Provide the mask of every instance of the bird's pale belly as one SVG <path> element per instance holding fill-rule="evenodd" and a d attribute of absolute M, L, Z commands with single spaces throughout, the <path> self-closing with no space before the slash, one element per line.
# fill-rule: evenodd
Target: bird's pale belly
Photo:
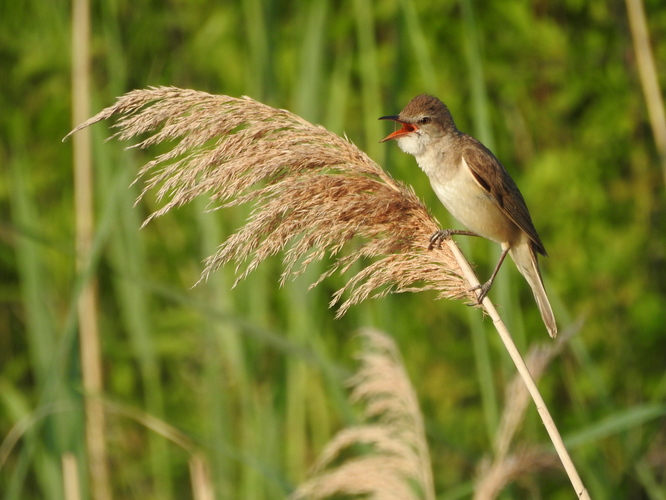
<path fill-rule="evenodd" d="M 431 185 L 440 200 L 453 217 L 470 230 L 484 237 L 497 242 L 511 245 L 520 235 L 520 230 L 502 211 L 498 205 L 487 192 L 472 180 L 471 176 L 463 175 L 457 175 L 443 183 L 432 181 Z"/>

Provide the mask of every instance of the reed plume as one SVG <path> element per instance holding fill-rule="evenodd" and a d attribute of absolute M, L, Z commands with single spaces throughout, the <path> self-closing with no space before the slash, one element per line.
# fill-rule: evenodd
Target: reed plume
<path fill-rule="evenodd" d="M 349 382 L 352 389 L 350 400 L 364 403 L 363 424 L 342 430 L 328 443 L 313 468 L 312 477 L 300 486 L 292 496 L 292 500 L 334 498 L 338 495 L 388 500 L 415 500 L 419 499 L 434 500 L 435 496 L 428 448 L 425 436 L 423 418 L 419 409 L 418 400 L 404 367 L 397 347 L 389 336 L 376 330 L 365 329 L 362 333 L 364 347 L 359 357 L 361 366 Z M 365 453 L 359 453 L 358 445 L 365 445 Z"/>
<path fill-rule="evenodd" d="M 213 209 L 248 203 L 253 203 L 253 210 L 246 224 L 229 237 L 207 261 L 200 279 L 204 279 L 221 266 L 232 261 L 237 263 L 237 281 L 244 278 L 266 258 L 284 251 L 281 282 L 302 272 L 311 262 L 323 259 L 328 254 L 333 257 L 331 265 L 312 286 L 336 272 L 345 273 L 360 259 L 370 259 L 370 264 L 355 275 L 332 297 L 331 306 L 341 302 L 337 315 L 369 297 L 380 297 L 392 292 L 437 290 L 441 297 L 474 299 L 449 248 L 427 250 L 428 239 L 438 228 L 438 224 L 411 188 L 395 180 L 352 143 L 287 111 L 275 109 L 247 97 L 235 98 L 169 87 L 130 91 L 116 102 L 73 130 L 69 135 L 100 121 L 118 115 L 114 138 L 128 140 L 144 134 L 150 134 L 133 147 L 143 148 L 173 140 L 174 148 L 144 165 L 136 178 L 148 177 L 137 202 L 150 190 L 157 188 L 157 199 L 168 198 L 166 204 L 148 217 L 145 223 L 202 195 L 208 195 Z"/>

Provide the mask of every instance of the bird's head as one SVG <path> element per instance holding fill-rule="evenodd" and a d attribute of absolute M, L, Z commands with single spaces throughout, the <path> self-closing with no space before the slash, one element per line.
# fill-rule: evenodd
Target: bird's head
<path fill-rule="evenodd" d="M 407 153 L 417 156 L 423 153 L 424 149 L 432 142 L 456 130 L 451 114 L 445 104 L 435 97 L 423 94 L 412 99 L 399 115 L 385 116 L 378 119 L 383 120 L 391 120 L 401 124 L 402 128 L 395 131 L 379 142 L 383 142 L 396 139 L 401 149 Z"/>

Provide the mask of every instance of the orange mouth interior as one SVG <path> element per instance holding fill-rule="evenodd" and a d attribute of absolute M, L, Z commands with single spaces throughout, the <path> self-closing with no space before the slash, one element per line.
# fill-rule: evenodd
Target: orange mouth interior
<path fill-rule="evenodd" d="M 401 122 L 397 122 L 403 125 L 401 129 L 395 131 L 386 137 L 380 142 L 384 142 L 390 140 L 395 139 L 413 132 L 418 129 L 413 125 L 409 123 Z"/>

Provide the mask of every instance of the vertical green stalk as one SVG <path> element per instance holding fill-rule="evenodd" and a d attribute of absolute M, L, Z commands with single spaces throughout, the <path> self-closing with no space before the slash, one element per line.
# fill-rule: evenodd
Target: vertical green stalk
<path fill-rule="evenodd" d="M 275 450 L 275 444 L 284 416 L 276 410 L 275 405 L 282 409 L 284 401 L 277 401 L 274 392 L 282 394 L 289 392 L 289 387 L 282 387 L 276 382 L 267 385 L 257 378 L 259 374 L 251 364 L 246 371 L 248 382 L 247 389 L 237 394 L 240 418 L 234 418 L 233 426 L 237 431 L 236 443 L 242 452 L 250 456 L 255 465 L 241 464 L 239 477 L 236 486 L 237 497 L 258 500 L 268 497 L 266 479 L 255 463 L 261 463 L 263 468 L 271 466 L 283 458 L 289 442 L 285 441 Z M 278 93 L 273 68 L 274 62 L 272 55 L 279 52 L 279 41 L 276 35 L 274 44 L 271 35 L 280 31 L 279 19 L 269 17 L 275 10 L 268 8 L 268 3 L 263 0 L 240 0 L 245 26 L 245 41 L 248 48 L 248 65 L 243 92 L 266 102 L 283 98 Z M 286 311 L 275 309 L 276 270 L 266 263 L 253 272 L 251 277 L 233 291 L 235 301 L 252 324 L 265 328 L 274 323 L 274 318 L 286 315 Z M 238 212 L 243 219 L 250 213 L 246 207 L 240 207 Z M 254 346 L 257 354 L 264 356 L 263 345 Z M 227 361 L 232 362 L 230 356 Z"/>
<path fill-rule="evenodd" d="M 322 409 L 319 405 L 319 401 L 312 398 L 313 394 L 323 392 L 319 378 L 311 377 L 312 368 L 299 356 L 292 356 L 287 359 L 286 388 L 286 414 L 285 429 L 289 439 L 285 443 L 285 454 L 288 474 L 291 479 L 302 478 L 308 467 L 307 458 L 309 446 L 309 430 L 314 433 L 321 433 L 322 426 L 326 426 L 327 419 L 322 417 Z M 325 73 L 322 64 L 324 53 L 324 39 L 326 15 L 328 8 L 328 0 L 316 0 L 311 5 L 307 15 L 306 29 L 302 41 L 299 79 L 297 83 L 296 112 L 312 121 L 318 121 L 323 114 L 321 94 L 321 84 Z M 317 320 L 320 316 L 317 312 L 317 298 L 321 291 L 317 290 L 307 291 L 307 284 L 313 281 L 320 271 L 321 265 L 314 262 L 298 280 L 287 282 L 284 292 L 289 301 L 286 305 L 287 329 L 286 335 L 294 344 L 312 346 L 321 332 Z M 312 419 L 312 412 L 323 418 Z"/>
<path fill-rule="evenodd" d="M 319 110 L 322 99 L 322 83 L 324 76 L 322 64 L 323 60 L 326 29 L 325 23 L 328 10 L 328 0 L 313 0 L 310 5 L 308 11 L 305 32 L 301 43 L 299 77 L 296 83 L 296 90 L 294 112 L 306 119 L 315 123 L 320 120 Z"/>
<path fill-rule="evenodd" d="M 354 0 L 353 5 L 358 47 L 358 70 L 361 82 L 360 111 L 354 119 L 362 121 L 365 138 L 365 151 L 380 164 L 384 164 L 386 148 L 380 147 L 379 141 L 382 137 L 383 125 L 378 119 L 382 114 L 382 94 L 379 79 L 374 16 L 372 10 L 372 3 L 367 0 Z"/>
<path fill-rule="evenodd" d="M 111 202 L 103 213 L 94 238 L 85 267 L 76 278 L 69 301 L 64 327 L 57 332 L 53 325 L 55 315 L 51 309 L 51 303 L 56 295 L 49 277 L 52 271 L 46 269 L 47 255 L 30 234 L 38 234 L 36 228 L 45 227 L 37 215 L 36 204 L 30 195 L 23 174 L 29 170 L 26 163 L 16 160 L 11 162 L 13 175 L 12 210 L 14 224 L 26 232 L 26 236 L 17 240 L 19 272 L 27 321 L 27 337 L 30 343 L 35 342 L 39 351 L 44 353 L 49 349 L 48 356 L 33 357 L 30 369 L 38 375 L 37 385 L 38 403 L 32 415 L 45 415 L 44 421 L 38 418 L 25 435 L 26 444 L 19 452 L 19 456 L 11 475 L 5 498 L 9 500 L 24 498 L 23 484 L 31 466 L 43 497 L 49 499 L 61 499 L 63 491 L 61 482 L 60 457 L 73 449 L 81 456 L 85 454 L 85 437 L 82 432 L 84 416 L 79 397 L 81 383 L 74 355 L 76 349 L 77 321 L 77 305 L 82 290 L 96 269 L 102 246 L 108 236 L 115 204 Z M 81 479 L 83 483 L 82 490 L 87 492 L 88 482 L 84 474 Z M 110 191 L 117 192 L 120 187 L 116 181 Z M 126 190 L 126 181 L 121 187 Z"/>
<path fill-rule="evenodd" d="M 285 434 L 289 437 L 285 444 L 286 467 L 290 478 L 301 478 L 307 468 L 305 461 L 305 452 L 307 448 L 307 413 L 309 379 L 308 374 L 308 368 L 304 360 L 291 355 L 287 360 Z M 285 291 L 289 301 L 286 312 L 288 320 L 286 333 L 290 341 L 296 344 L 301 344 L 309 343 L 309 337 L 316 334 L 313 323 L 314 309 L 311 296 L 307 296 L 304 292 L 302 283 L 296 283 L 289 281 L 285 287 Z"/>
<path fill-rule="evenodd" d="M 204 407 L 206 412 L 203 424 L 210 448 L 212 469 L 217 491 L 221 498 L 231 498 L 238 489 L 238 467 L 226 451 L 234 448 L 238 443 L 237 429 L 248 420 L 251 409 L 251 369 L 246 362 L 247 356 L 242 333 L 238 327 L 216 315 L 203 315 L 202 340 L 208 346 L 204 360 L 204 381 L 206 385 Z M 232 268 L 220 269 L 195 291 L 205 295 L 204 299 L 212 310 L 219 310 L 226 315 L 239 309 L 238 294 L 230 290 L 233 280 Z M 218 212 L 205 214 L 206 200 L 198 198 L 195 202 L 200 239 L 202 259 L 214 253 L 217 247 L 224 239 L 224 230 L 229 230 L 229 225 L 223 225 L 223 219 Z"/>
<path fill-rule="evenodd" d="M 429 92 L 436 94 L 438 89 L 436 72 L 429 49 L 426 34 L 418 17 L 414 2 L 410 0 L 401 0 L 400 4 L 404 14 L 406 25 L 406 29 L 415 59 L 423 80 L 425 89 Z"/>
<path fill-rule="evenodd" d="M 35 378 L 36 385 L 44 394 L 33 411 L 37 413 L 55 404 L 66 406 L 71 397 L 64 388 L 63 373 L 53 374 L 51 370 L 53 363 L 53 353 L 57 351 L 57 337 L 54 321 L 55 314 L 51 306 L 53 295 L 47 272 L 45 253 L 34 236 L 42 225 L 37 213 L 37 207 L 29 189 L 26 174 L 30 169 L 27 162 L 15 157 L 10 163 L 12 222 L 19 230 L 16 242 L 17 272 L 21 286 L 21 304 L 25 311 L 26 327 L 25 333 L 29 352 L 30 371 Z M 67 430 L 67 420 L 73 413 L 65 416 L 61 414 L 48 416 L 42 425 L 35 425 L 24 434 L 25 445 L 20 451 L 11 475 L 8 479 L 4 499 L 11 500 L 23 498 L 25 478 L 32 466 L 40 489 L 46 499 L 62 499 L 62 486 L 59 470 L 59 453 L 64 450 L 63 445 L 71 435 Z"/>
<path fill-rule="evenodd" d="M 155 325 L 149 294 L 142 284 L 148 280 L 150 261 L 145 255 L 143 243 L 145 236 L 138 230 L 140 226 L 139 210 L 133 208 L 136 190 L 127 188 L 134 176 L 137 162 L 132 154 L 119 154 L 118 148 L 105 145 L 100 138 L 95 158 L 99 177 L 99 188 L 100 209 L 106 212 L 111 206 L 115 206 L 108 248 L 109 265 L 114 269 L 113 290 L 120 320 L 115 325 L 122 325 L 138 368 L 138 383 L 143 399 L 142 406 L 148 414 L 159 419 L 165 418 L 165 398 L 159 352 L 156 345 Z M 127 86 L 127 69 L 130 65 L 124 49 L 120 21 L 121 14 L 114 3 L 108 3 L 103 5 L 108 10 L 105 17 L 108 21 L 103 26 L 108 49 L 105 55 L 109 73 L 112 77 L 108 85 L 114 94 L 121 93 Z M 172 466 L 172 456 L 167 440 L 156 433 L 147 430 L 147 447 L 145 456 L 148 464 L 147 479 L 151 482 L 153 496 L 168 500 L 174 496 L 174 480 Z M 117 185 L 121 186 L 118 191 L 109 190 L 107 186 Z"/>
<path fill-rule="evenodd" d="M 247 93 L 256 99 L 270 101 L 270 97 L 273 93 L 273 87 L 270 83 L 271 73 L 271 45 L 264 4 L 263 0 L 242 0 L 241 5 L 244 15 L 246 31 L 246 39 L 249 52 L 248 56 L 247 75 L 246 79 L 247 85 Z"/>
<path fill-rule="evenodd" d="M 466 27 L 464 31 L 465 36 L 466 57 L 470 78 L 475 134 L 480 141 L 490 149 L 494 150 L 494 136 L 490 123 L 489 107 L 481 51 L 478 36 L 478 29 L 472 3 L 472 0 L 461 0 L 461 4 L 463 16 L 463 21 Z"/>
<path fill-rule="evenodd" d="M 350 90 L 350 76 L 352 64 L 352 56 L 344 46 L 340 46 L 336 53 L 336 59 L 332 71 L 329 76 L 330 80 L 330 84 L 327 89 L 327 94 L 329 98 L 324 121 L 326 127 L 330 130 L 340 134 L 344 133 L 345 117 L 344 109 L 347 110 Z"/>

